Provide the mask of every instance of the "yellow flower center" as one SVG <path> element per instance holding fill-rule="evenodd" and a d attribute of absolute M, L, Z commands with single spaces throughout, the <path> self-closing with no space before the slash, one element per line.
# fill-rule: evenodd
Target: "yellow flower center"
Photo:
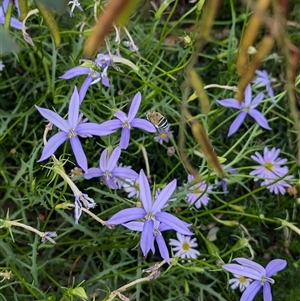
<path fill-rule="evenodd" d="M 190 245 L 186 242 L 185 241 L 182 245 L 182 249 L 185 251 L 189 251 L 190 249 Z"/>
<path fill-rule="evenodd" d="M 265 166 L 265 168 L 271 171 L 272 171 L 274 167 L 273 163 L 270 162 L 266 162 L 264 166 Z"/>
<path fill-rule="evenodd" d="M 122 128 L 126 128 L 126 127 L 130 129 L 131 127 L 128 121 L 127 121 L 122 124 Z"/>
<path fill-rule="evenodd" d="M 160 135 L 162 139 L 167 139 L 167 134 L 165 133 L 161 133 L 161 135 Z"/>
<path fill-rule="evenodd" d="M 239 282 L 243 284 L 246 284 L 246 278 L 243 276 L 239 276 Z"/>

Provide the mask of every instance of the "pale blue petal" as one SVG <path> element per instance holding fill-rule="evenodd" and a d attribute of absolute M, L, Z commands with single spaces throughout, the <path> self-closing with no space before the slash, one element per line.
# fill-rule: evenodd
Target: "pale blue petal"
<path fill-rule="evenodd" d="M 237 264 L 225 264 L 221 267 L 224 269 L 234 274 L 241 276 L 248 277 L 255 280 L 261 281 L 261 280 L 263 276 L 260 272 L 252 268 Z"/>
<path fill-rule="evenodd" d="M 154 228 L 154 225 L 152 220 L 145 220 L 143 229 L 141 237 L 140 246 L 144 256 L 146 256 L 152 247 L 154 242 L 154 236 L 153 232 Z"/>
<path fill-rule="evenodd" d="M 175 190 L 177 185 L 177 180 L 175 179 L 167 185 L 160 193 L 156 199 L 152 207 L 152 212 L 155 214 L 161 210 L 169 199 Z"/>
<path fill-rule="evenodd" d="M 90 76 L 87 76 L 82 85 L 79 91 L 79 97 L 80 103 L 83 101 L 86 95 L 88 89 L 91 84 L 92 80 L 93 80 L 92 76 L 88 75 Z"/>
<path fill-rule="evenodd" d="M 258 110 L 254 109 L 250 111 L 249 110 L 249 115 L 263 128 L 268 130 L 272 130 L 271 129 L 266 118 L 258 111 Z"/>
<path fill-rule="evenodd" d="M 86 75 L 90 72 L 90 68 L 86 67 L 78 66 L 69 70 L 63 74 L 60 78 L 65 79 L 70 79 L 76 76 L 81 75 Z"/>
<path fill-rule="evenodd" d="M 139 179 L 138 181 L 140 189 L 140 198 L 144 208 L 146 212 L 150 212 L 152 208 L 152 200 L 149 183 L 147 178 L 142 169 L 139 174 Z"/>
<path fill-rule="evenodd" d="M 272 299 L 271 286 L 269 282 L 265 282 L 263 288 L 263 300 L 266 301 L 272 301 Z"/>
<path fill-rule="evenodd" d="M 110 87 L 110 85 L 109 78 L 107 76 L 103 75 L 102 76 L 102 85 L 107 86 L 105 87 Z"/>
<path fill-rule="evenodd" d="M 246 112 L 242 111 L 242 112 L 238 114 L 238 115 L 235 119 L 231 125 L 227 136 L 229 137 L 230 136 L 236 132 L 237 132 L 239 128 L 243 122 L 247 114 Z"/>
<path fill-rule="evenodd" d="M 73 130 L 74 129 L 75 129 L 78 123 L 79 115 L 79 97 L 76 85 L 74 88 L 74 91 L 71 97 L 70 104 L 69 102 L 68 120 L 69 124 Z"/>
<path fill-rule="evenodd" d="M 252 93 L 251 86 L 252 85 L 248 84 L 245 90 L 244 97 L 244 106 L 247 107 L 249 106 L 252 100 Z"/>
<path fill-rule="evenodd" d="M 226 107 L 238 109 L 241 109 L 245 106 L 241 104 L 237 100 L 233 98 L 228 98 L 230 99 L 218 100 L 217 101 L 218 103 L 223 106 Z"/>
<path fill-rule="evenodd" d="M 162 257 L 166 262 L 170 264 L 170 259 L 169 252 L 163 237 L 162 236 L 162 235 L 157 234 L 156 237 L 156 241 L 158 245 L 160 253 Z"/>
<path fill-rule="evenodd" d="M 275 259 L 271 261 L 270 261 L 266 267 L 266 273 L 267 277 L 271 277 L 272 276 L 276 273 L 282 270 L 286 267 L 287 263 L 287 261 L 285 260 L 279 259 Z"/>
<path fill-rule="evenodd" d="M 244 292 L 241 297 L 240 301 L 252 301 L 255 297 L 261 288 L 262 287 L 259 281 L 253 281 Z"/>
<path fill-rule="evenodd" d="M 116 147 L 111 154 L 108 161 L 107 166 L 107 170 L 112 171 L 113 171 L 113 170 L 116 166 L 118 161 L 121 154 L 121 149 L 120 147 Z"/>
<path fill-rule="evenodd" d="M 118 189 L 118 186 L 115 181 L 112 177 L 108 178 L 105 176 L 102 177 L 107 186 L 112 189 Z"/>
<path fill-rule="evenodd" d="M 130 222 L 123 224 L 122 225 L 131 230 L 134 231 L 142 232 L 144 224 L 144 222 L 140 222 L 136 221 L 134 222 Z"/>
<path fill-rule="evenodd" d="M 71 136 L 70 141 L 74 155 L 79 166 L 80 167 L 86 172 L 88 170 L 87 159 L 82 147 L 81 143 L 78 137 L 72 137 Z"/>
<path fill-rule="evenodd" d="M 236 258 L 233 259 L 233 260 L 244 266 L 251 268 L 259 272 L 260 272 L 261 275 L 266 275 L 266 271 L 264 267 L 257 263 L 252 260 L 246 258 L 240 257 Z"/>
<path fill-rule="evenodd" d="M 123 149 L 127 149 L 128 145 L 129 145 L 130 135 L 130 129 L 126 127 L 122 129 L 122 131 L 120 141 L 120 148 Z"/>
<path fill-rule="evenodd" d="M 156 128 L 155 127 L 152 123 L 147 120 L 139 118 L 134 118 L 130 123 L 130 125 L 134 128 L 139 128 L 144 130 L 148 132 L 152 132 L 152 133 L 156 132 Z"/>
<path fill-rule="evenodd" d="M 123 111 L 119 110 L 114 114 L 115 117 L 119 119 L 122 123 L 126 123 L 128 120 L 127 116 Z"/>
<path fill-rule="evenodd" d="M 110 131 L 113 131 L 117 129 L 122 128 L 122 122 L 120 120 L 116 119 L 112 120 L 111 120 L 103 122 L 101 125 L 104 129 L 106 129 Z"/>
<path fill-rule="evenodd" d="M 169 226 L 174 230 L 182 234 L 187 235 L 194 235 L 188 228 L 187 223 L 186 223 L 182 221 L 178 218 L 169 213 L 163 212 L 157 212 L 155 216 L 157 220 Z M 142 191 L 141 186 L 140 187 L 140 191 Z"/>
<path fill-rule="evenodd" d="M 126 167 L 115 167 L 113 171 L 113 176 L 115 177 L 119 177 L 129 179 L 136 179 L 138 178 L 138 174 L 133 170 Z"/>
<path fill-rule="evenodd" d="M 67 133 L 69 131 L 70 127 L 68 123 L 61 117 L 56 113 L 48 109 L 43 108 L 36 106 L 35 106 L 36 108 L 43 117 L 52 123 L 56 126 L 63 131 Z"/>
<path fill-rule="evenodd" d="M 76 130 L 77 135 L 81 136 L 83 137 L 92 135 L 95 136 L 106 136 L 114 132 L 116 130 L 112 130 L 110 129 L 102 123 L 103 124 L 91 123 L 79 123 L 81 124 L 77 125 Z"/>
<path fill-rule="evenodd" d="M 251 109 L 253 109 L 257 107 L 263 99 L 264 97 L 264 92 L 263 94 L 262 92 L 258 94 L 253 100 L 250 106 L 251 106 Z"/>
<path fill-rule="evenodd" d="M 126 208 L 128 209 L 124 209 L 113 215 L 110 219 L 106 221 L 107 224 L 114 225 L 123 224 L 133 220 L 141 219 L 145 217 L 146 213 L 144 209 L 142 208 Z"/>
<path fill-rule="evenodd" d="M 103 175 L 103 171 L 101 169 L 93 167 L 94 168 L 89 168 L 85 174 L 84 173 L 84 178 L 88 180 L 96 177 L 101 177 Z"/>
<path fill-rule="evenodd" d="M 128 121 L 131 122 L 133 120 L 137 113 L 141 103 L 141 94 L 139 91 L 134 97 L 131 104 L 128 114 Z"/>
<path fill-rule="evenodd" d="M 21 22 L 17 19 L 12 17 L 10 21 L 10 26 L 13 28 L 22 30 L 23 25 L 22 22 Z"/>
<path fill-rule="evenodd" d="M 108 149 L 105 149 L 101 154 L 99 162 L 100 169 L 104 172 L 109 168 L 107 168 L 108 158 Z"/>
<path fill-rule="evenodd" d="M 11 0 L 3 0 L 2 6 L 5 13 L 7 11 L 8 5 L 10 1 Z"/>
<path fill-rule="evenodd" d="M 50 138 L 47 143 L 44 147 L 41 157 L 37 162 L 39 162 L 43 161 L 51 156 L 57 149 L 60 145 L 68 139 L 68 135 L 64 132 L 59 132 Z"/>

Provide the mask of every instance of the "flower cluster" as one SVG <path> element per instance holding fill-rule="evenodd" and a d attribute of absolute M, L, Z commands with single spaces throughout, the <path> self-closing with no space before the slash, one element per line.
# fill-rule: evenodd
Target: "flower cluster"
<path fill-rule="evenodd" d="M 287 162 L 287 159 L 282 159 L 278 157 L 280 153 L 280 149 L 273 148 L 270 150 L 265 146 L 263 156 L 259 153 L 255 151 L 255 155 L 250 156 L 255 161 L 261 165 L 255 167 L 253 171 L 249 172 L 251 176 L 255 176 L 254 181 L 264 180 L 261 182 L 261 186 L 267 185 L 267 189 L 271 192 L 276 194 L 280 193 L 285 194 L 287 188 L 292 186 L 285 181 L 293 178 L 293 175 L 287 175 L 288 171 L 288 167 L 281 165 Z M 281 179 L 283 176 L 285 180 Z"/>
<path fill-rule="evenodd" d="M 243 293 L 240 301 L 252 301 L 260 290 L 263 289 L 263 295 L 264 301 L 272 301 L 271 284 L 274 284 L 275 282 L 271 277 L 276 273 L 282 270 L 286 267 L 287 263 L 285 260 L 279 259 L 275 259 L 269 262 L 265 268 L 251 260 L 243 258 L 235 258 L 234 260 L 239 264 L 224 264 L 222 268 L 234 274 L 235 278 L 230 280 L 231 288 L 236 289 L 238 286 Z"/>
<path fill-rule="evenodd" d="M 191 225 L 182 221 L 178 218 L 169 213 L 161 211 L 164 206 L 169 200 L 175 190 L 178 182 L 174 180 L 167 185 L 158 195 L 154 202 L 152 200 L 151 192 L 148 180 L 143 170 L 141 170 L 138 178 L 140 197 L 143 207 L 141 208 L 129 208 L 121 210 L 110 218 L 106 223 L 110 225 L 117 225 L 121 224 L 126 227 L 134 231 L 142 232 L 141 237 L 140 246 L 145 257 L 151 249 L 153 253 L 155 252 L 154 243 L 156 241 L 158 245 L 161 255 L 168 263 L 170 262 L 168 249 L 167 249 L 166 244 L 162 236 L 161 232 L 169 230 L 176 230 L 179 234 L 190 235 L 194 234 L 187 228 Z M 141 221 L 136 221 L 140 219 Z"/>

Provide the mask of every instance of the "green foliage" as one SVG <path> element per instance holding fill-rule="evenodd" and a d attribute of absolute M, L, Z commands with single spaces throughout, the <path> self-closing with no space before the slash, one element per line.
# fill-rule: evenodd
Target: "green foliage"
<path fill-rule="evenodd" d="M 236 257 L 249 257 L 255 253 L 255 261 L 265 266 L 271 259 L 280 258 L 288 261 L 287 268 L 274 277 L 276 283 L 272 286 L 274 300 L 300 301 L 299 270 L 299 219 L 297 199 L 290 195 L 274 195 L 248 175 L 255 164 L 250 156 L 266 147 L 281 148 L 281 157 L 289 159 L 287 164 L 299 187 L 299 174 L 296 162 L 296 138 L 289 112 L 284 80 L 286 63 L 280 52 L 273 52 L 264 62 L 261 70 L 265 69 L 275 77 L 276 104 L 265 99 L 260 108 L 270 123 L 272 131 L 264 131 L 249 117 L 233 137 L 227 137 L 228 129 L 237 112 L 217 105 L 216 100 L 233 97 L 233 91 L 214 87 L 206 90 L 210 101 L 210 112 L 207 116 L 201 113 L 197 100 L 187 103 L 191 114 L 204 126 L 218 156 L 226 158 L 225 164 L 233 166 L 239 174 L 230 176 L 229 193 L 225 194 L 218 188 L 213 189 L 208 206 L 197 209 L 186 202 L 187 186 L 187 169 L 178 152 L 182 123 L 186 124 L 184 150 L 189 160 L 206 182 L 213 184 L 217 177 L 203 157 L 186 119 L 182 122 L 181 106 L 185 70 L 192 55 L 195 35 L 191 26 L 200 19 L 202 1 L 191 4 L 176 0 L 165 2 L 155 10 L 149 3 L 141 5 L 128 22 L 128 29 L 139 49 L 140 56 L 115 41 L 114 31 L 109 37 L 110 52 L 114 55 L 118 49 L 122 55 L 140 68 L 136 73 L 128 65 L 117 64 L 121 71 L 110 67 L 108 74 L 111 84 L 110 89 L 98 84 L 90 86 L 80 111 L 91 121 L 99 123 L 111 119 L 117 108 L 126 111 L 135 92 L 141 91 L 143 98 L 138 117 L 145 118 L 148 109 L 155 109 L 168 118 L 174 138 L 167 144 L 161 145 L 154 141 L 152 134 L 137 130 L 132 131 L 130 147 L 122 152 L 120 163 L 131 166 L 138 172 L 146 166 L 142 149 L 146 150 L 150 168 L 153 188 L 161 188 L 175 178 L 182 189 L 176 189 L 176 201 L 168 206 L 168 210 L 186 222 L 192 224 L 191 229 L 195 234 L 201 255 L 190 261 L 173 260 L 171 265 L 163 265 L 157 278 L 137 283 L 121 293 L 131 300 L 175 300 L 238 301 L 241 294 L 228 286 L 228 275 L 220 266 Z M 6 67 L 1 71 L 0 84 L 0 280 L 0 300 L 108 300 L 111 293 L 133 281 L 148 276 L 142 271 L 161 261 L 158 250 L 144 259 L 139 247 L 140 234 L 136 234 L 121 226 L 111 229 L 104 227 L 84 211 L 77 226 L 74 222 L 73 211 L 74 195 L 66 183 L 54 172 L 52 159 L 37 164 L 43 147 L 43 134 L 47 123 L 35 109 L 35 105 L 55 110 L 63 117 L 67 112 L 69 102 L 74 86 L 80 87 L 86 77 L 82 76 L 69 80 L 59 79 L 68 70 L 80 64 L 84 40 L 94 22 L 94 1 L 82 0 L 83 13 L 76 8 L 71 19 L 68 13 L 56 17 L 62 44 L 56 49 L 50 34 L 40 15 L 31 16 L 26 23 L 35 46 L 26 43 L 20 31 L 10 28 L 8 33 L 0 23 L 1 59 Z M 200 75 L 205 85 L 212 84 L 235 86 L 238 78 L 234 65 L 238 43 L 250 12 L 243 2 L 225 1 L 216 19 L 209 41 L 199 54 L 195 69 Z M 80 175 L 73 178 L 75 184 L 97 202 L 97 207 L 90 210 L 99 218 L 106 220 L 121 209 L 136 206 L 136 201 L 128 198 L 124 190 L 110 190 L 97 179 L 87 181 Z M 119 133 L 104 137 L 95 137 L 81 140 L 89 162 L 89 167 L 98 166 L 100 154 L 105 147 L 115 147 L 119 141 Z M 64 168 L 69 175 L 76 163 L 70 145 L 66 143 L 54 153 L 64 163 Z M 42 243 L 38 233 L 12 222 L 18 222 L 43 232 L 56 231 L 55 245 L 48 241 Z M 217 238 L 213 243 L 207 237 L 211 227 L 218 227 Z M 298 31 L 294 27 L 289 29 L 294 43 L 299 45 Z M 174 230 L 163 233 L 166 242 L 175 237 Z M 168 149 L 175 146 L 175 155 L 167 156 Z M 54 127 L 48 135 L 48 139 L 57 131 Z M 46 6 L 55 2 L 42 0 Z M 291 8 L 291 16 L 299 13 Z M 21 51 L 17 52 L 16 43 L 20 45 Z M 260 295 L 254 300 L 263 300 Z M 262 90 L 257 88 L 252 94 Z M 52 6 L 56 10 L 64 9 Z"/>

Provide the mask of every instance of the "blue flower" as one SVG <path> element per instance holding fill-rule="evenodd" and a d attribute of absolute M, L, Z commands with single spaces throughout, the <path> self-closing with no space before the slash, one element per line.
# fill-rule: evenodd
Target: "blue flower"
<path fill-rule="evenodd" d="M 108 154 L 109 149 L 105 149 L 102 153 L 100 157 L 99 164 L 99 168 L 90 168 L 85 175 L 85 179 L 91 179 L 95 177 L 101 177 L 108 187 L 112 189 L 117 189 L 119 188 L 116 182 L 116 176 L 125 179 L 137 179 L 138 175 L 135 171 L 127 167 L 123 167 L 117 166 L 117 162 L 121 154 L 121 150 L 120 147 L 116 147 L 113 151 L 109 157 Z"/>
<path fill-rule="evenodd" d="M 88 168 L 87 163 L 87 159 L 84 152 L 80 141 L 78 136 L 82 137 L 101 136 L 105 136 L 113 133 L 113 130 L 108 130 L 103 124 L 99 124 L 87 122 L 85 123 L 81 123 L 81 117 L 79 113 L 79 97 L 76 86 L 75 87 L 69 104 L 68 121 L 65 120 L 56 113 L 48 109 L 43 108 L 35 106 L 42 116 L 58 127 L 61 131 L 50 138 L 47 143 L 44 147 L 41 158 L 37 161 L 39 162 L 43 161 L 50 157 L 57 149 L 62 143 L 69 139 L 71 144 L 71 146 L 77 162 L 80 167 L 86 172 Z"/>
<path fill-rule="evenodd" d="M 287 264 L 286 260 L 278 259 L 271 260 L 265 268 L 251 260 L 243 258 L 237 258 L 233 259 L 239 264 L 225 264 L 221 267 L 237 276 L 247 277 L 254 280 L 246 289 L 242 295 L 240 301 L 252 301 L 258 293 L 260 289 L 263 289 L 263 301 L 272 301 L 271 284 L 274 284 L 275 282 L 271 277 L 276 273 L 284 269 Z"/>
<path fill-rule="evenodd" d="M 135 118 L 141 103 L 141 93 L 139 92 L 134 96 L 128 113 L 128 117 L 123 111 L 119 110 L 113 115 L 118 118 L 116 119 L 107 121 L 102 124 L 108 129 L 114 131 L 119 128 L 123 130 L 122 131 L 120 141 L 120 145 L 121 149 L 125 149 L 129 146 L 130 134 L 131 129 L 135 128 L 139 128 L 144 130 L 148 132 L 156 132 L 154 125 L 150 122 L 144 119 L 139 118 Z"/>
<path fill-rule="evenodd" d="M 241 103 L 237 100 L 233 98 L 226 99 L 222 100 L 217 100 L 218 103 L 225 107 L 234 108 L 240 110 L 240 112 L 231 125 L 228 133 L 228 137 L 237 132 L 239 128 L 245 119 L 248 113 L 262 128 L 268 129 L 266 130 L 271 130 L 267 120 L 256 108 L 262 100 L 265 94 L 259 93 L 252 101 L 252 93 L 250 83 L 245 90 L 245 100 Z"/>
<path fill-rule="evenodd" d="M 150 249 L 153 249 L 153 243 L 154 241 L 153 234 L 156 230 L 157 225 L 156 221 L 161 222 L 163 227 L 167 226 L 167 227 L 185 235 L 190 235 L 194 234 L 188 229 L 190 225 L 182 221 L 178 218 L 169 213 L 161 212 L 161 210 L 170 198 L 176 188 L 177 183 L 176 179 L 171 182 L 163 189 L 154 202 L 152 201 L 151 192 L 148 180 L 142 169 L 139 175 L 140 197 L 143 207 L 144 208 L 129 208 L 122 210 L 111 217 L 106 224 L 115 225 L 123 224 L 140 219 L 144 220 L 140 244 L 144 256 L 146 256 Z"/>

